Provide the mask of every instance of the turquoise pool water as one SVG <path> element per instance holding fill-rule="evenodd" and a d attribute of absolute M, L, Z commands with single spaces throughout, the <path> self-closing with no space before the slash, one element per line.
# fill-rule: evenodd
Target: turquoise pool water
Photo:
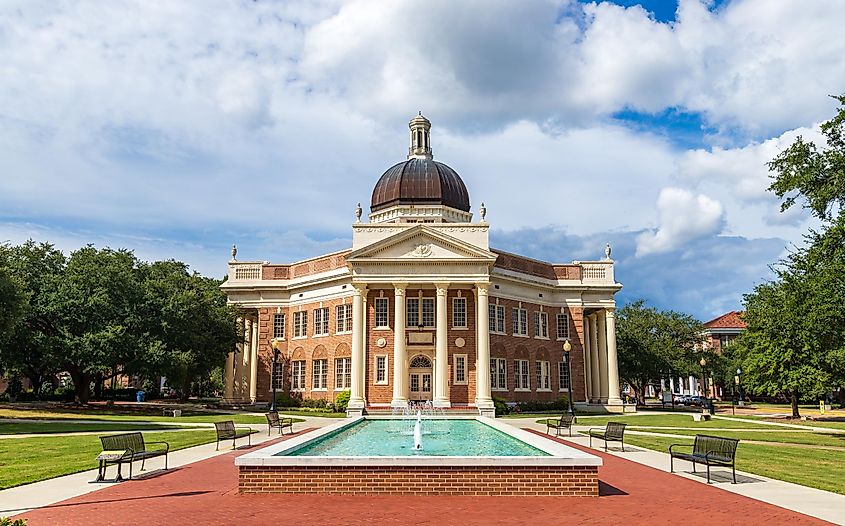
<path fill-rule="evenodd" d="M 414 450 L 413 422 L 406 420 L 363 420 L 352 426 L 327 435 L 310 444 L 289 453 L 283 452 L 278 455 L 295 456 L 550 456 L 547 453 L 481 422 L 469 419 L 453 420 L 423 420 L 422 450 Z"/>

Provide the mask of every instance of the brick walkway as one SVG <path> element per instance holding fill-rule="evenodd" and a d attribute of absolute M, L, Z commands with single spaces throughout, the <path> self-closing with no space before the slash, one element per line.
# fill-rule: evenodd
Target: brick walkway
<path fill-rule="evenodd" d="M 827 523 L 804 515 L 663 472 L 613 456 L 591 451 L 604 459 L 605 465 L 600 470 L 601 496 L 597 498 L 563 497 L 412 497 L 404 496 L 360 497 L 337 495 L 327 496 L 239 495 L 237 491 L 237 471 L 232 460 L 245 451 L 238 451 L 185 466 L 157 477 L 123 483 L 24 514 L 31 526 L 46 524 L 78 525 L 143 523 L 152 525 L 263 524 L 345 525 L 400 524 L 430 525 L 459 524 L 463 526 L 501 524 L 623 524 L 630 525 L 681 524 L 685 526 L 723 524 L 752 525 L 756 524 L 796 526 Z"/>

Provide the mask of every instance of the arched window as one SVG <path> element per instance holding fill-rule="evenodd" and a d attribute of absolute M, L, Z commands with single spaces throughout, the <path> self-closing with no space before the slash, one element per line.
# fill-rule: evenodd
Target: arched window
<path fill-rule="evenodd" d="M 410 367 L 413 368 L 432 368 L 432 363 L 428 357 L 422 355 L 418 355 L 411 360 Z"/>

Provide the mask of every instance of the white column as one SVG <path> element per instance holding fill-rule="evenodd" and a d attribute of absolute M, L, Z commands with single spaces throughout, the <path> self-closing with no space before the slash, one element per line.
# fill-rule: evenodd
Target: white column
<path fill-rule="evenodd" d="M 396 283 L 394 287 L 394 346 L 393 363 L 394 367 L 393 382 L 393 398 L 391 404 L 392 407 L 406 407 L 408 403 L 405 392 L 405 383 L 408 376 L 408 372 L 406 368 L 406 314 L 405 309 L 406 303 L 405 299 L 406 283 Z"/>
<path fill-rule="evenodd" d="M 590 402 L 592 398 L 592 369 L 591 356 L 590 335 L 588 318 L 585 315 L 582 319 L 583 351 L 583 358 L 585 366 L 585 397 L 587 402 Z"/>
<path fill-rule="evenodd" d="M 607 347 L 607 335 L 605 319 L 605 312 L 602 310 L 597 313 L 596 319 L 597 323 L 598 351 L 599 365 L 599 379 L 600 389 L 599 396 L 602 403 L 606 403 L 608 399 L 608 370 Z"/>
<path fill-rule="evenodd" d="M 448 321 L 447 312 L 447 301 L 448 283 L 436 283 L 436 331 L 435 354 L 435 391 L 433 403 L 435 407 L 450 407 L 450 402 L 448 380 L 448 340 L 447 325 Z"/>
<path fill-rule="evenodd" d="M 259 322 L 257 315 L 252 324 L 251 348 L 250 359 L 250 372 L 249 395 L 251 403 L 255 403 L 257 398 L 257 386 L 258 364 L 258 344 Z"/>
<path fill-rule="evenodd" d="M 230 352 L 226 358 L 224 374 L 224 397 L 230 400 L 233 396 L 234 374 L 235 356 L 235 352 Z"/>
<path fill-rule="evenodd" d="M 352 310 L 353 318 L 352 353 L 352 361 L 351 365 L 352 371 L 350 398 L 348 406 L 348 415 L 361 415 L 365 407 L 364 392 L 364 363 L 365 357 L 363 344 L 365 331 L 364 322 L 364 296 L 366 289 L 366 285 L 355 285 L 353 291 L 353 306 Z"/>
<path fill-rule="evenodd" d="M 600 397 L 599 364 L 599 351 L 597 335 L 596 318 L 596 314 L 591 314 L 588 318 L 589 325 L 590 339 L 591 371 L 592 401 L 597 403 L 600 401 Z"/>
<path fill-rule="evenodd" d="M 476 288 L 476 342 L 477 346 L 476 377 L 476 395 L 475 404 L 483 416 L 495 416 L 495 408 L 492 400 L 491 385 L 491 378 L 488 309 L 488 283 L 477 283 Z"/>
<path fill-rule="evenodd" d="M 623 404 L 620 395 L 620 388 L 618 370 L 616 338 L 615 308 L 609 308 L 605 310 L 606 328 L 607 355 L 608 373 L 608 404 Z"/>

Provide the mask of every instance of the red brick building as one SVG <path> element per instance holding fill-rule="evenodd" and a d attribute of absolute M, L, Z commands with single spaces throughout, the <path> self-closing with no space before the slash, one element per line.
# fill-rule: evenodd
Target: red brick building
<path fill-rule="evenodd" d="M 432 158 L 429 121 L 420 115 L 410 122 L 411 142 L 408 158 L 386 170 L 373 189 L 369 222 L 361 222 L 362 210 L 357 208 L 350 249 L 291 264 L 237 261 L 234 249 L 227 280 L 222 287 L 231 302 L 242 309 L 246 338 L 228 358 L 226 368 L 226 397 L 255 402 L 268 401 L 274 380 L 279 388 L 284 382 L 307 398 L 333 399 L 341 391 L 350 390 L 350 413 L 361 413 L 369 407 L 401 407 L 415 400 L 428 400 L 438 407 L 472 407 L 484 414 L 493 414 L 492 395 L 511 400 L 554 400 L 568 393 L 570 380 L 575 402 L 621 409 L 616 358 L 614 294 L 622 287 L 615 280 L 609 245 L 604 260 L 563 264 L 542 262 L 489 247 L 485 205 L 479 208 L 480 221 L 473 221 L 468 192 L 457 172 Z M 274 340 L 289 367 L 271 380 L 272 345 Z"/>

